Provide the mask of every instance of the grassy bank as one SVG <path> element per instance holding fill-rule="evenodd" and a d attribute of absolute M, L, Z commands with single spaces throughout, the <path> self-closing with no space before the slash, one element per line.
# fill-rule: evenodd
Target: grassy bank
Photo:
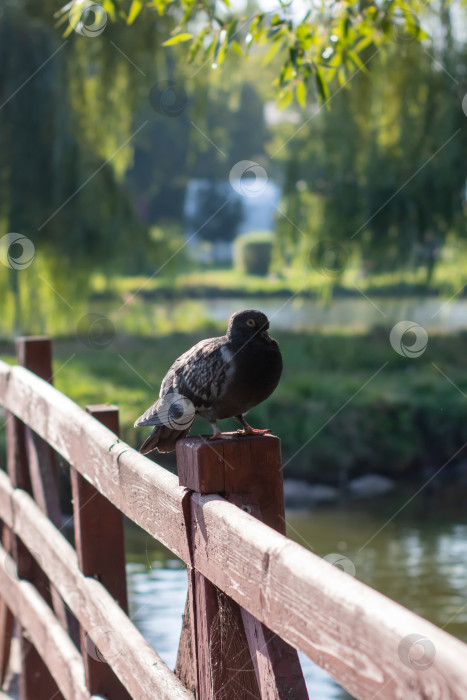
<path fill-rule="evenodd" d="M 467 440 L 467 358 L 465 354 L 466 335 L 431 336 L 425 353 L 417 359 L 407 359 L 396 354 L 388 342 L 389 329 L 382 328 L 363 335 L 274 333 L 281 345 L 285 367 L 281 383 L 273 396 L 248 415 L 253 426 L 271 428 L 282 440 L 286 476 L 337 483 L 347 476 L 371 471 L 396 476 L 414 476 L 423 471 L 439 469 Z M 108 402 L 117 404 L 121 411 L 121 429 L 123 438 L 135 447 L 142 442 L 148 430 L 133 430 L 133 422 L 157 396 L 161 379 L 174 359 L 196 341 L 217 331 L 210 329 L 152 337 L 119 335 L 104 349 L 90 349 L 74 338 L 58 340 L 54 343 L 55 385 L 81 405 Z M 199 418 L 192 432 L 209 433 L 209 425 Z M 459 465 L 462 455 L 461 451 L 446 468 L 446 474 Z M 173 457 L 157 457 L 158 461 L 173 467 Z M 235 422 L 223 421 L 222 429 L 231 429 Z"/>
<path fill-rule="evenodd" d="M 109 280 L 98 274 L 93 277 L 91 286 L 94 297 L 102 297 L 127 299 L 133 295 L 149 298 L 197 298 L 215 295 L 221 297 L 244 295 L 269 296 L 285 296 L 293 294 L 316 298 L 360 295 L 362 291 L 375 296 L 439 295 L 448 297 L 460 290 L 465 282 L 458 254 L 465 260 L 465 255 L 448 248 L 442 261 L 435 269 L 432 279 L 427 285 L 426 271 L 422 268 L 366 275 L 359 265 L 350 264 L 337 276 L 324 269 L 276 266 L 268 276 L 251 275 L 237 269 L 213 267 L 184 272 L 174 275 L 157 274 L 153 277 L 139 276 L 115 277 Z"/>

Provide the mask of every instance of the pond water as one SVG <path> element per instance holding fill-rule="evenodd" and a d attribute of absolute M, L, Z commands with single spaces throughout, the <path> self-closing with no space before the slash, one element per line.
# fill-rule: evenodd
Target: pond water
<path fill-rule="evenodd" d="M 467 328 L 467 300 L 463 299 L 447 301 L 437 298 L 354 298 L 334 299 L 328 304 L 309 299 L 297 298 L 281 299 L 252 297 L 243 299 L 207 299 L 202 301 L 204 309 L 211 317 L 220 322 L 224 321 L 232 313 L 240 308 L 258 308 L 266 313 L 274 327 L 286 330 L 302 330 L 323 329 L 335 327 L 342 328 L 360 328 L 364 329 L 377 325 L 393 324 L 401 320 L 412 320 L 428 329 L 445 332 L 453 332 Z"/>
<path fill-rule="evenodd" d="M 467 514 L 459 488 L 439 494 L 423 492 L 410 501 L 416 490 L 405 487 L 397 495 L 381 497 L 359 503 L 348 503 L 336 508 L 318 508 L 310 512 L 287 512 L 288 535 L 320 556 L 337 553 L 350 561 L 356 577 L 467 642 Z M 172 669 L 175 663 L 187 586 L 186 573 L 180 562 L 142 531 L 132 528 L 127 534 L 129 595 L 131 617 L 140 630 Z M 314 700 L 342 699 L 351 697 L 325 673 L 304 656 L 300 655 L 309 693 Z"/>
<path fill-rule="evenodd" d="M 389 327 L 402 320 L 414 321 L 430 331 L 449 333 L 467 329 L 467 299 L 444 300 L 439 298 L 394 298 L 390 297 L 369 299 L 363 297 L 339 298 L 327 303 L 299 297 L 248 297 L 223 298 L 215 297 L 190 300 L 137 300 L 123 307 L 121 311 L 115 312 L 114 305 L 105 302 L 96 304 L 94 310 L 107 314 L 119 329 L 146 335 L 165 323 L 170 326 L 173 321 L 187 316 L 210 319 L 224 324 L 233 312 L 243 308 L 258 308 L 268 315 L 273 329 L 300 331 L 325 330 L 364 331 L 377 325 Z"/>

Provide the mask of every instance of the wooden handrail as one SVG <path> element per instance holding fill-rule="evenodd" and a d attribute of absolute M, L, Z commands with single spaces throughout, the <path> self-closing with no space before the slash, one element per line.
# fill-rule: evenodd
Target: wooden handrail
<path fill-rule="evenodd" d="M 112 641 L 107 651 L 99 646 L 99 652 L 112 667 L 118 677 L 134 697 L 149 698 L 154 694 L 162 700 L 193 700 L 193 696 L 181 683 L 141 635 L 102 584 L 94 579 L 83 575 L 79 569 L 76 553 L 65 538 L 42 512 L 33 499 L 22 490 L 13 488 L 7 475 L 0 471 L 0 504 L 7 506 L 2 512 L 2 520 L 14 530 L 38 561 L 46 574 L 53 583 L 68 606 L 86 630 L 91 641 L 97 646 L 102 633 Z"/>
<path fill-rule="evenodd" d="M 268 627 L 332 674 L 339 683 L 362 700 L 402 697 L 406 700 L 417 700 L 421 697 L 447 697 L 460 700 L 467 697 L 467 678 L 465 672 L 467 645 L 331 565 L 218 496 L 194 494 L 190 496 L 192 512 L 200 525 L 195 531 L 191 551 L 188 544 L 183 506 L 186 495 L 174 476 L 138 454 L 61 393 L 26 370 L 0 362 L 0 403 L 31 427 L 118 508 Z M 44 568 L 68 603 L 66 585 L 83 592 L 89 607 L 82 610 L 70 600 L 71 606 L 85 628 L 123 614 L 121 610 L 102 614 L 91 601 L 99 583 L 83 578 L 70 552 L 63 556 L 49 543 L 50 523 L 28 496 L 18 491 L 9 496 L 3 492 L 3 478 L 0 490 L 1 517 L 5 520 L 10 502 L 14 516 L 14 527 L 29 548 L 44 550 Z M 430 640 L 436 652 L 431 664 L 422 668 L 405 663 L 398 653 L 402 641 L 414 633 Z M 119 659 L 114 670 L 125 683 L 136 659 L 127 667 Z M 36 524 L 41 521 L 40 534 L 48 533 L 41 545 Z M 55 580 L 54 569 L 64 581 Z"/>
<path fill-rule="evenodd" d="M 2 563 L 0 570 L 0 588 L 2 597 L 16 618 L 20 620 L 22 626 L 26 631 L 43 660 L 52 671 L 61 692 L 67 700 L 90 700 L 91 696 L 86 687 L 85 683 L 83 659 L 72 642 L 61 624 L 57 621 L 56 617 L 32 584 L 26 581 L 12 578 L 10 572 L 15 571 L 15 562 L 0 545 L 0 559 Z"/>

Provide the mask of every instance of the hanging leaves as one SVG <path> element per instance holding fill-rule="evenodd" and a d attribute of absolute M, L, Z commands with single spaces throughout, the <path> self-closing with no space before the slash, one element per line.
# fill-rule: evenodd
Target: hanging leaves
<path fill-rule="evenodd" d="M 214 67 L 221 66 L 229 53 L 244 57 L 257 46 L 264 48 L 263 66 L 276 61 L 278 68 L 278 103 L 287 107 L 294 95 L 300 107 L 306 108 L 307 90 L 313 90 L 317 98 L 327 102 L 330 94 L 329 84 L 336 78 L 341 88 L 347 84 L 354 73 L 368 71 L 368 51 L 372 46 L 378 50 L 404 36 L 416 41 L 422 41 L 428 37 L 420 23 L 420 15 L 429 13 L 430 0 L 388 0 L 380 4 L 363 4 L 356 0 L 345 0 L 333 4 L 327 3 L 306 12 L 300 20 L 296 0 L 280 1 L 280 8 L 270 12 L 258 11 L 248 18 L 237 13 L 231 8 L 229 0 L 214 0 L 209 4 L 192 0 L 132 0 L 128 9 L 128 0 L 101 0 L 102 10 L 112 22 L 123 16 L 128 25 L 132 25 L 145 7 L 177 18 L 178 26 L 162 45 L 168 47 L 193 41 L 188 53 L 188 60 L 211 61 Z M 73 30 L 65 21 L 86 8 L 86 0 L 72 0 L 55 15 L 66 36 Z M 307 80 L 314 73 L 314 81 Z"/>

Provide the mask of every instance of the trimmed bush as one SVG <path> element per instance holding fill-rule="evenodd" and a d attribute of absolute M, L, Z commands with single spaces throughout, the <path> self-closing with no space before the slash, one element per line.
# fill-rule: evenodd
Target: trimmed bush
<path fill-rule="evenodd" d="M 261 232 L 253 232 L 239 236 L 234 243 L 234 259 L 235 267 L 243 272 L 253 275 L 265 276 L 268 274 L 271 261 L 274 238 L 274 233 L 267 231 Z"/>

